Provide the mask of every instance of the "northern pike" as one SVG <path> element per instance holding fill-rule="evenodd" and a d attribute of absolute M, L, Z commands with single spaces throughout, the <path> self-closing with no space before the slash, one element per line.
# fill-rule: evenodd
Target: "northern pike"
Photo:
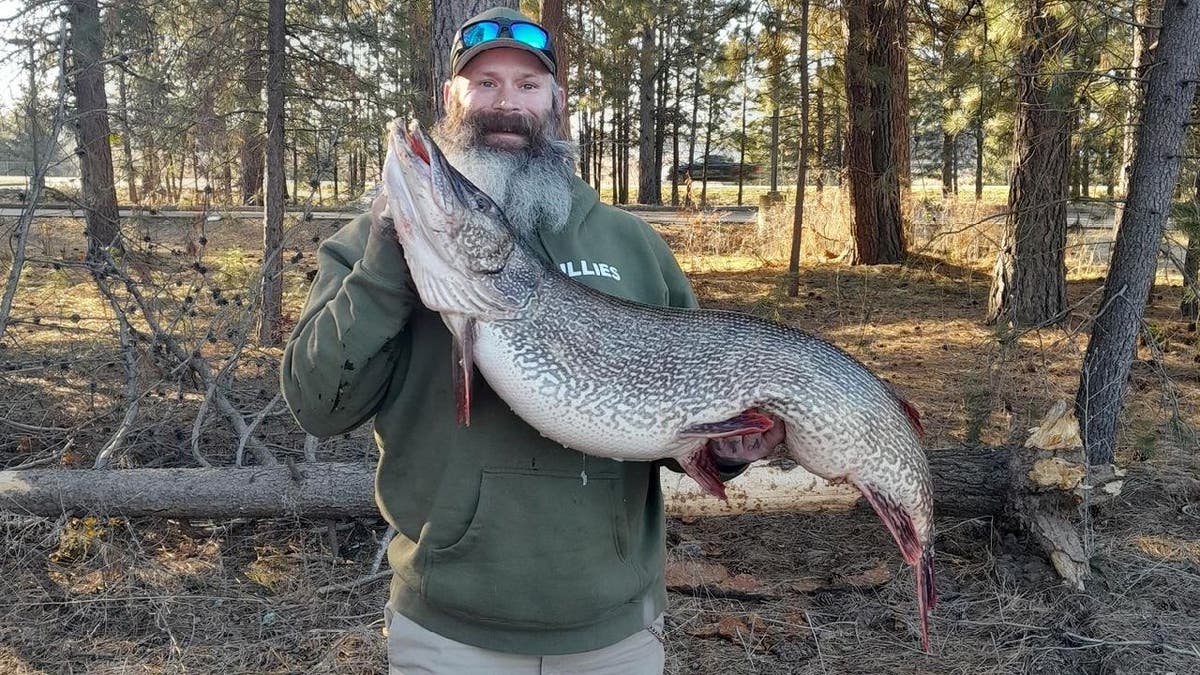
<path fill-rule="evenodd" d="M 390 216 L 423 305 L 440 313 L 453 336 L 455 385 L 460 422 L 469 423 L 471 375 L 475 367 L 513 411 L 546 437 L 583 453 L 621 460 L 675 459 L 708 493 L 724 496 L 707 444 L 712 439 L 763 433 L 780 419 L 789 456 L 811 472 L 833 482 L 848 482 L 860 490 L 891 533 L 907 563 L 914 566 L 923 647 L 929 651 L 928 615 L 935 603 L 932 488 L 915 409 L 858 361 L 832 344 L 797 329 L 737 312 L 656 307 L 615 298 L 576 282 L 537 255 L 492 200 L 456 171 L 416 122 L 406 131 L 397 121 L 391 130 L 383 184 Z"/>

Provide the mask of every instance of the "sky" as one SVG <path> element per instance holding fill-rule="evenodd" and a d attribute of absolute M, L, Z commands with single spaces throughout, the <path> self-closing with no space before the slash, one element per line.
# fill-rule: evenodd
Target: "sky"
<path fill-rule="evenodd" d="M 7 20 L 17 15 L 25 3 L 20 0 L 0 0 L 0 110 L 7 112 L 23 102 L 28 81 L 28 73 L 25 67 L 28 57 L 27 47 L 23 45 L 14 45 L 9 41 L 22 39 L 26 37 L 22 20 Z M 37 46 L 39 55 L 52 47 L 47 43 L 42 43 Z M 43 73 L 43 86 L 53 78 L 54 73 Z"/>

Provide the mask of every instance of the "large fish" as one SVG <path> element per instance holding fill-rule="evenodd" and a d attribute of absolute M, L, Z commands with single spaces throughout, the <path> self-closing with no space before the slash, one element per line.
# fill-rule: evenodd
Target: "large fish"
<path fill-rule="evenodd" d="M 455 381 L 461 422 L 469 422 L 471 375 L 475 366 L 518 415 L 547 437 L 583 453 L 622 460 L 675 459 L 709 493 L 724 496 L 707 444 L 714 439 L 761 434 L 781 420 L 788 452 L 801 466 L 826 479 L 851 483 L 862 492 L 895 539 L 905 560 L 915 568 L 922 643 L 928 652 L 928 613 L 935 603 L 932 488 L 926 459 L 918 439 L 920 424 L 915 410 L 865 367 L 837 347 L 799 330 L 740 313 L 655 307 L 614 298 L 579 284 L 542 260 L 508 223 L 496 204 L 453 168 L 430 138 L 414 123 L 408 132 L 396 122 L 391 131 L 383 178 L 388 210 L 423 304 L 440 313 L 454 337 Z"/>

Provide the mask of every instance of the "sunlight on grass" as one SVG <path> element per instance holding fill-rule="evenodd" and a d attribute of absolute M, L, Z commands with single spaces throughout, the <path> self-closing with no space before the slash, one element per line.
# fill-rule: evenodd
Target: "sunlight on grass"
<path fill-rule="evenodd" d="M 1133 542 L 1139 550 L 1157 559 L 1167 561 L 1186 561 L 1200 566 L 1200 541 L 1173 538 L 1159 535 L 1146 535 L 1136 537 Z"/>

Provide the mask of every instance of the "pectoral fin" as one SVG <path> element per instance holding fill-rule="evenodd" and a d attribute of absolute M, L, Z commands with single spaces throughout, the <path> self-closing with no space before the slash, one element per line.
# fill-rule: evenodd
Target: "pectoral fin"
<path fill-rule="evenodd" d="M 475 319 L 460 315 L 444 316 L 444 320 L 453 335 L 452 346 L 452 379 L 457 411 L 457 421 L 464 426 L 469 426 L 472 376 L 474 367 L 473 361 L 475 333 Z"/>
<path fill-rule="evenodd" d="M 680 432 L 680 436 L 687 437 L 721 438 L 759 433 L 765 433 L 775 425 L 771 418 L 755 410 L 751 409 L 742 412 L 730 418 L 715 422 L 698 423 L 685 428 Z"/>
<path fill-rule="evenodd" d="M 720 479 L 720 474 L 711 452 L 706 444 L 699 448 L 689 456 L 677 460 L 687 475 L 693 479 L 705 493 L 727 501 L 724 485 Z"/>

